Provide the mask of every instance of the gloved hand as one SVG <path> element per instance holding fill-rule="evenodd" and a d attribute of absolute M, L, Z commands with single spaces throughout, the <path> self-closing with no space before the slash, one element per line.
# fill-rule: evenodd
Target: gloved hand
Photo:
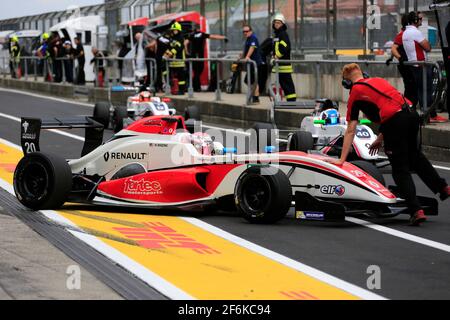
<path fill-rule="evenodd" d="M 390 66 L 391 62 L 392 64 L 393 58 L 394 57 L 390 57 L 390 58 L 386 60 L 386 65 L 389 66 Z"/>
<path fill-rule="evenodd" d="M 405 62 L 403 58 L 401 57 L 399 60 L 399 62 L 400 66 L 404 66 L 404 62 Z"/>
<path fill-rule="evenodd" d="M 224 39 L 225 44 L 226 43 L 230 42 L 229 41 L 229 40 L 226 36 Z"/>

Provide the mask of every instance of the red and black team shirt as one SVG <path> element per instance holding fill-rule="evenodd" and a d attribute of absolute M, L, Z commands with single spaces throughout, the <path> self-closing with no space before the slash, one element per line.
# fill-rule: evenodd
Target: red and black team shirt
<path fill-rule="evenodd" d="M 375 123 L 379 123 L 383 124 L 398 112 L 402 110 L 403 105 L 410 102 L 404 98 L 402 94 L 387 81 L 381 78 L 371 78 L 367 79 L 362 79 L 355 83 L 351 89 L 347 109 L 347 121 L 359 120 L 359 113 L 362 112 L 366 115 L 368 119 Z M 369 85 L 359 84 L 361 83 L 365 83 Z"/>

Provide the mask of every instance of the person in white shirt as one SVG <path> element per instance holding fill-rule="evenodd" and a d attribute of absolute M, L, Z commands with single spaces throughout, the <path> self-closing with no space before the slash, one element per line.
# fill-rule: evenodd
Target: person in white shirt
<path fill-rule="evenodd" d="M 421 13 L 412 11 L 408 15 L 408 25 L 405 30 L 402 37 L 404 50 L 405 50 L 409 62 L 418 62 L 427 60 L 427 53 L 431 51 L 431 45 L 422 33 L 418 28 L 421 26 L 423 17 Z M 422 112 L 426 112 L 433 102 L 432 95 L 432 68 L 428 66 L 413 65 L 408 67 L 410 68 L 415 80 L 418 92 L 418 98 Z M 430 115 L 430 122 L 445 122 L 449 120 L 442 117 L 438 116 L 435 110 L 431 110 Z M 426 96 L 426 100 L 424 102 L 423 81 L 423 68 L 426 68 L 427 81 Z M 425 102 L 427 107 L 425 108 Z"/>

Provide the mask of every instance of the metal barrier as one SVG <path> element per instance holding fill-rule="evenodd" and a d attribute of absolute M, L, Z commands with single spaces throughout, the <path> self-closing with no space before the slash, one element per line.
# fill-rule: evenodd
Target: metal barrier
<path fill-rule="evenodd" d="M 51 65 L 50 60 L 45 58 L 33 56 L 22 56 L 19 63 L 14 65 L 14 72 L 16 73 L 16 77 L 20 79 L 21 78 L 28 80 L 32 75 L 34 81 L 38 81 L 38 77 L 43 76 L 45 77 L 49 72 L 52 73 L 52 69 Z M 12 71 L 10 68 L 10 59 L 6 57 L 2 57 L 1 61 L 2 65 L 1 72 L 5 79 L 7 75 L 11 75 Z M 18 69 L 20 66 L 21 72 L 20 78 L 18 75 Z"/>
<path fill-rule="evenodd" d="M 253 67 L 255 72 L 253 74 L 255 78 L 254 80 L 257 85 L 258 81 L 258 68 L 256 62 L 252 60 L 239 59 L 219 58 L 190 58 L 185 60 L 177 59 L 165 59 L 166 70 L 169 70 L 169 64 L 171 61 L 176 62 L 184 62 L 188 63 L 188 67 L 189 73 L 188 72 L 189 81 L 188 94 L 189 98 L 194 98 L 193 83 L 193 69 L 192 64 L 195 62 L 215 62 L 223 64 L 225 62 L 238 63 L 242 64 L 246 64 L 247 78 L 248 91 L 246 97 L 246 105 L 251 104 L 252 95 L 251 86 L 252 88 L 250 73 L 251 75 L 251 67 Z M 219 72 L 217 72 L 217 84 L 215 101 L 220 101 L 222 100 L 220 84 L 221 81 Z M 166 79 L 166 85 L 165 90 L 166 94 L 170 94 L 171 89 L 170 84 L 170 74 L 171 73 L 167 72 Z"/>
<path fill-rule="evenodd" d="M 320 75 L 320 68 L 321 64 L 334 64 L 343 65 L 352 63 L 356 63 L 360 65 L 383 65 L 388 68 L 385 61 L 350 60 L 274 60 L 275 78 L 275 82 L 276 94 L 270 91 L 273 99 L 273 108 L 271 118 L 274 122 L 274 114 L 275 110 L 296 109 L 308 109 L 314 106 L 316 103 L 294 102 L 281 102 L 279 76 L 279 69 L 278 67 L 280 63 L 303 64 L 314 64 L 315 68 L 315 95 L 316 99 L 320 99 L 321 86 Z M 427 92 L 427 68 L 423 67 L 426 66 L 436 67 L 441 72 L 441 67 L 437 62 L 420 61 L 422 62 L 405 62 L 402 64 L 409 66 L 422 66 L 423 77 L 423 99 L 424 105 L 420 107 L 424 112 L 428 111 Z M 438 71 L 440 81 L 443 73 Z M 399 62 L 392 62 L 391 65 L 399 65 Z"/>
<path fill-rule="evenodd" d="M 116 70 L 118 71 L 118 75 L 113 79 L 113 85 L 120 83 L 123 75 L 119 66 L 119 61 L 122 61 L 122 70 L 125 62 L 131 62 L 133 67 L 133 76 L 136 69 L 136 65 L 137 59 L 135 58 L 108 57 L 95 57 L 95 86 L 98 87 L 99 85 L 99 77 L 100 67 L 105 69 L 105 77 L 104 82 L 108 88 L 110 84 L 110 73 L 106 69 L 109 69 L 109 71 Z M 145 58 L 145 62 L 150 64 L 150 74 L 146 74 L 150 79 L 150 90 L 153 91 L 155 90 L 155 84 L 157 76 L 157 63 L 156 59 L 152 58 Z M 136 79 L 133 77 L 133 81 L 129 81 L 134 83 Z"/>

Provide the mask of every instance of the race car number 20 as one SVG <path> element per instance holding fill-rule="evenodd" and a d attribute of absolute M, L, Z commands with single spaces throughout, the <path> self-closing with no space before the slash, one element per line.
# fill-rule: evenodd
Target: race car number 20
<path fill-rule="evenodd" d="M 37 151 L 35 143 L 31 142 L 25 142 L 24 147 L 25 145 L 26 151 L 27 154 L 36 152 Z"/>

